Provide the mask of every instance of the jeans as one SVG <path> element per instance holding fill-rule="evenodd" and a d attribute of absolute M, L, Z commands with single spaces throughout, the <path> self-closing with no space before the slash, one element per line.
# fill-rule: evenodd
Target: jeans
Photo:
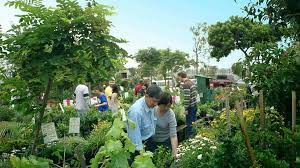
<path fill-rule="evenodd" d="M 187 109 L 188 113 L 186 116 L 186 126 L 187 124 L 186 131 L 186 138 L 190 138 L 192 137 L 194 133 L 193 134 L 192 122 L 195 122 L 196 120 L 197 106 L 192 106 L 194 107 L 190 107 Z"/>

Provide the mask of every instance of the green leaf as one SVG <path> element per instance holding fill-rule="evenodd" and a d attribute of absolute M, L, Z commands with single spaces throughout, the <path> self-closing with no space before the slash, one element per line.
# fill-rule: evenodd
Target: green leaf
<path fill-rule="evenodd" d="M 107 144 L 105 144 L 106 150 L 109 152 L 116 153 L 122 150 L 122 145 L 121 141 L 117 140 L 109 140 Z"/>
<path fill-rule="evenodd" d="M 129 149 L 127 150 L 132 153 L 135 151 L 135 146 L 128 137 L 125 141 L 125 149 Z"/>
<path fill-rule="evenodd" d="M 155 166 L 152 161 L 151 156 L 152 158 L 152 153 L 147 151 L 148 152 L 141 151 L 140 155 L 136 156 L 134 160 L 134 163 L 132 165 L 133 168 L 155 168 Z"/>

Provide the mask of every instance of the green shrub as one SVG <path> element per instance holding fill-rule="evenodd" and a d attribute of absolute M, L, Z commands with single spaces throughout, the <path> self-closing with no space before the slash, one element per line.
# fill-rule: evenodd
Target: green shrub
<path fill-rule="evenodd" d="M 28 148 L 31 145 L 33 137 L 32 134 L 32 130 L 33 126 L 30 124 L 26 124 L 15 122 L 8 122 L 2 121 L 4 122 L 0 122 L 0 153 L 9 153 L 13 150 L 17 150 L 21 151 L 23 147 L 24 148 Z"/>
<path fill-rule="evenodd" d="M 0 121 L 12 121 L 15 116 L 15 111 L 11 108 L 8 106 L 0 105 Z"/>
<path fill-rule="evenodd" d="M 154 164 L 157 168 L 161 168 L 170 167 L 170 166 L 174 161 L 174 157 L 172 155 L 171 151 L 168 149 L 162 146 L 158 146 L 158 147 L 155 151 L 153 155 L 153 162 Z"/>
<path fill-rule="evenodd" d="M 173 104 L 172 106 L 172 110 L 174 111 L 178 127 L 180 125 L 181 125 L 185 124 L 185 113 L 183 105 L 179 104 Z"/>
<path fill-rule="evenodd" d="M 89 151 L 90 152 L 93 154 L 94 154 L 98 151 L 100 147 L 104 145 L 105 143 L 106 138 L 105 138 L 107 133 L 109 130 L 111 126 L 111 122 L 105 121 L 99 121 L 98 124 L 94 125 L 93 124 L 93 129 L 90 134 L 87 138 L 87 145 L 86 145 L 84 150 L 87 152 Z"/>
<path fill-rule="evenodd" d="M 10 161 L 12 165 L 13 168 L 50 168 L 50 163 L 52 163 L 52 161 L 48 159 L 36 157 L 32 155 L 27 158 L 24 157 L 20 158 L 16 156 L 12 156 L 10 157 Z"/>
<path fill-rule="evenodd" d="M 179 160 L 177 161 L 177 165 L 178 167 L 187 168 L 216 167 L 216 162 L 218 158 L 215 157 L 216 153 L 223 152 L 221 151 L 220 150 L 220 144 L 216 141 L 215 140 L 204 137 L 198 135 L 195 138 L 187 140 L 187 141 L 182 143 L 178 148 Z"/>

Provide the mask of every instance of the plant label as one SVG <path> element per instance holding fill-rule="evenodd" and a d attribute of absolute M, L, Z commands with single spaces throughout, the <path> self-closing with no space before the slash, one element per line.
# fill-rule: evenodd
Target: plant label
<path fill-rule="evenodd" d="M 69 123 L 69 133 L 80 133 L 80 118 L 76 117 L 77 118 L 74 117 L 72 118 L 70 118 Z"/>
<path fill-rule="evenodd" d="M 129 97 L 129 93 L 127 92 L 125 92 L 124 95 L 125 98 L 128 98 Z"/>
<path fill-rule="evenodd" d="M 59 103 L 60 108 L 63 113 L 65 112 L 63 107 L 61 103 Z"/>
<path fill-rule="evenodd" d="M 43 123 L 41 127 L 43 136 L 44 138 L 44 143 L 47 144 L 52 142 L 58 140 L 58 139 L 55 127 L 54 122 L 49 122 L 51 123 Z"/>

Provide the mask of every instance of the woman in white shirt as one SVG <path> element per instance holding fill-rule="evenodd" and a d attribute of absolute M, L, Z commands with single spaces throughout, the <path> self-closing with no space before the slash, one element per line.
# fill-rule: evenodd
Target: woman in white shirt
<path fill-rule="evenodd" d="M 119 105 L 120 107 L 118 98 L 119 96 L 119 89 L 117 85 L 115 84 L 113 85 L 112 86 L 112 93 L 111 97 L 110 104 L 109 106 L 112 112 L 118 112 L 119 107 Z"/>

